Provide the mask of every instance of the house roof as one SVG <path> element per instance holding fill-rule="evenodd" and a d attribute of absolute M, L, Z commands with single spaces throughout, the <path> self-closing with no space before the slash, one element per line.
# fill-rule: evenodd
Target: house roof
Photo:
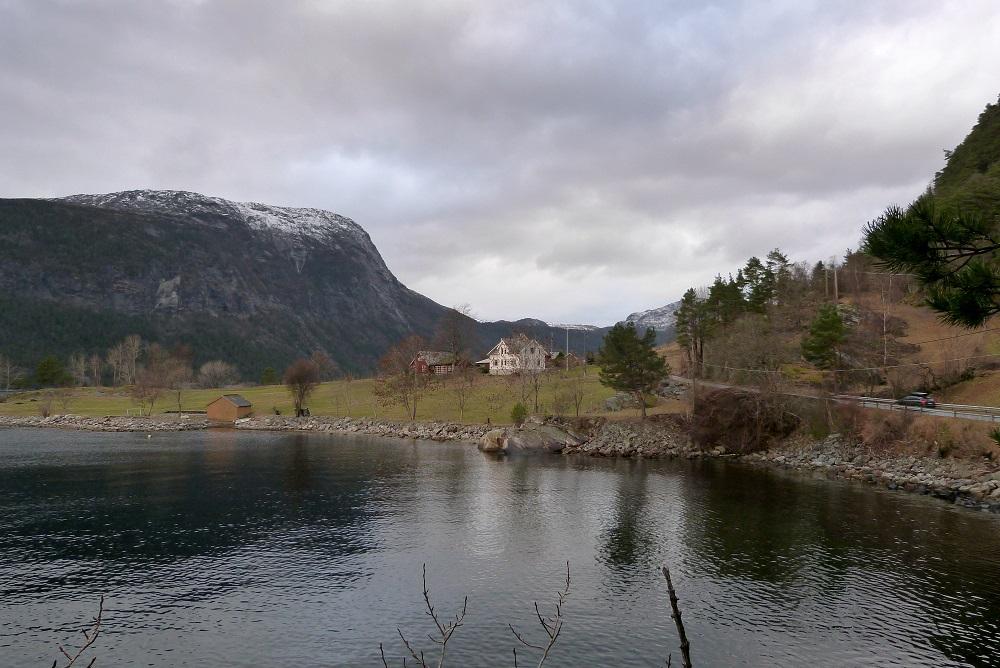
<path fill-rule="evenodd" d="M 252 407 L 252 404 L 245 398 L 240 395 L 236 394 L 226 394 L 219 398 L 222 399 L 226 399 L 234 405 L 238 407 Z"/>
<path fill-rule="evenodd" d="M 435 365 L 450 364 L 454 364 L 454 357 L 451 352 L 443 351 L 420 351 L 417 355 L 417 359 L 421 359 L 429 366 Z"/>
<path fill-rule="evenodd" d="M 546 348 L 536 340 L 528 337 L 524 334 L 513 337 L 504 337 L 490 352 L 491 355 L 501 343 L 505 343 L 510 352 L 514 354 L 520 354 L 524 348 L 532 345 L 538 347 L 544 352 Z"/>

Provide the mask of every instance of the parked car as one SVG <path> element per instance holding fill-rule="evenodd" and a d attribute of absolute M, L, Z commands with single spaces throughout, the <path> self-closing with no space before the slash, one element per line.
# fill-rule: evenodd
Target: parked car
<path fill-rule="evenodd" d="M 932 408 L 937 406 L 936 402 L 930 394 L 925 392 L 913 392 L 897 400 L 896 404 L 907 406 L 914 406 Z"/>

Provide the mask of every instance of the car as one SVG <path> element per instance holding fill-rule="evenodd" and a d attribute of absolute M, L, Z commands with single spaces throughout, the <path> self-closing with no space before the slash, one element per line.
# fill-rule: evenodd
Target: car
<path fill-rule="evenodd" d="M 897 405 L 910 406 L 914 406 L 928 408 L 933 408 L 937 405 L 935 400 L 929 393 L 923 392 L 912 392 L 897 400 Z"/>

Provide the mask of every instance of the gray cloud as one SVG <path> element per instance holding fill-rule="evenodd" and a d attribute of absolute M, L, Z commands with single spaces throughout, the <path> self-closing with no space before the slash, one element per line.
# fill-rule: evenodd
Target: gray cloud
<path fill-rule="evenodd" d="M 672 301 L 682 292 L 779 245 L 797 259 L 815 260 L 857 244 L 861 225 L 889 204 L 915 197 L 941 163 L 941 149 L 956 145 L 997 90 L 995 70 L 1000 58 L 1000 14 L 991 0 L 942 2 L 891 0 L 879 3 L 737 2 L 700 3 L 501 2 L 366 3 L 181 0 L 160 3 L 0 0 L 0 196 L 43 196 L 144 187 L 189 189 L 236 199 L 328 208 L 350 216 L 368 228 L 390 266 L 405 283 L 443 303 L 471 303 L 481 318 L 535 316 L 557 321 L 611 322 L 632 311 Z"/>

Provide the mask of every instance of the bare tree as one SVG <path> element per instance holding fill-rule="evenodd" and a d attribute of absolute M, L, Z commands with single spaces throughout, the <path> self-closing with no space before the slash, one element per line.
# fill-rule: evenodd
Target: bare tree
<path fill-rule="evenodd" d="M 4 390 L 9 391 L 12 383 L 19 378 L 21 371 L 13 362 L 10 356 L 0 355 L 0 385 Z"/>
<path fill-rule="evenodd" d="M 102 383 L 103 369 L 104 363 L 102 357 L 98 354 L 92 354 L 88 359 L 88 372 L 91 385 L 96 386 L 100 386 Z"/>
<path fill-rule="evenodd" d="M 467 361 L 471 350 L 475 342 L 475 328 L 476 322 L 472 316 L 470 304 L 461 304 L 447 310 L 440 320 L 434 338 L 434 345 L 438 348 L 449 353 L 454 364 L 458 365 Z"/>
<path fill-rule="evenodd" d="M 125 354 L 124 345 L 119 343 L 108 350 L 106 358 L 108 366 L 112 369 L 112 385 L 117 386 L 124 382 L 125 375 Z"/>
<path fill-rule="evenodd" d="M 481 375 L 478 371 L 467 366 L 464 366 L 456 369 L 447 382 L 448 393 L 453 397 L 460 413 L 460 421 L 464 421 L 466 407 L 470 398 L 477 386 L 478 377 Z"/>
<path fill-rule="evenodd" d="M 319 375 L 319 380 L 322 382 L 330 381 L 334 378 L 338 370 L 337 364 L 323 351 L 317 350 L 312 353 L 310 359 L 316 367 Z"/>
<path fill-rule="evenodd" d="M 146 364 L 136 369 L 133 381 L 130 385 L 129 395 L 139 408 L 140 415 L 150 415 L 156 402 L 163 393 L 166 362 L 167 353 L 158 344 L 154 343 L 147 348 Z"/>
<path fill-rule="evenodd" d="M 38 406 L 38 410 L 41 417 L 46 418 L 52 415 L 52 406 L 55 399 L 55 392 L 52 390 L 47 390 L 40 395 Z"/>
<path fill-rule="evenodd" d="M 191 384 L 194 376 L 192 369 L 186 360 L 171 356 L 168 361 L 164 376 L 164 384 L 166 388 L 170 390 L 176 402 L 177 412 L 182 412 L 182 398 L 183 390 Z"/>
<path fill-rule="evenodd" d="M 76 353 L 71 355 L 68 361 L 68 370 L 73 379 L 74 384 L 81 387 L 87 383 L 87 358 L 81 353 Z"/>
<path fill-rule="evenodd" d="M 214 360 L 202 364 L 198 373 L 198 382 L 201 387 L 206 388 L 216 388 L 225 386 L 234 383 L 238 380 L 239 376 L 237 369 L 232 365 L 220 360 Z"/>
<path fill-rule="evenodd" d="M 291 364 L 286 370 L 283 377 L 283 381 L 292 396 L 296 418 L 305 414 L 305 402 L 319 384 L 320 373 L 315 363 L 310 359 L 299 359 Z"/>
<path fill-rule="evenodd" d="M 351 391 L 354 378 L 353 374 L 349 372 L 345 372 L 342 378 L 343 384 L 342 382 L 343 399 L 345 407 L 345 416 L 350 417 L 351 405 Z"/>
<path fill-rule="evenodd" d="M 420 351 L 426 349 L 426 343 L 421 337 L 414 335 L 408 337 L 389 350 L 379 362 L 379 374 L 375 382 L 374 394 L 383 405 L 399 404 L 405 408 L 411 420 L 416 420 L 418 403 L 432 382 L 432 374 L 419 373 L 413 362 Z"/>
<path fill-rule="evenodd" d="M 54 394 L 56 399 L 60 407 L 62 416 L 68 414 L 70 405 L 73 397 L 72 392 L 69 388 L 64 388 L 57 390 Z"/>
<path fill-rule="evenodd" d="M 122 343 L 123 348 L 125 376 L 124 380 L 125 384 L 131 384 L 136 382 L 136 377 L 138 370 L 138 361 L 143 349 L 143 343 L 141 338 L 137 335 L 133 334 L 126 337 Z"/>

